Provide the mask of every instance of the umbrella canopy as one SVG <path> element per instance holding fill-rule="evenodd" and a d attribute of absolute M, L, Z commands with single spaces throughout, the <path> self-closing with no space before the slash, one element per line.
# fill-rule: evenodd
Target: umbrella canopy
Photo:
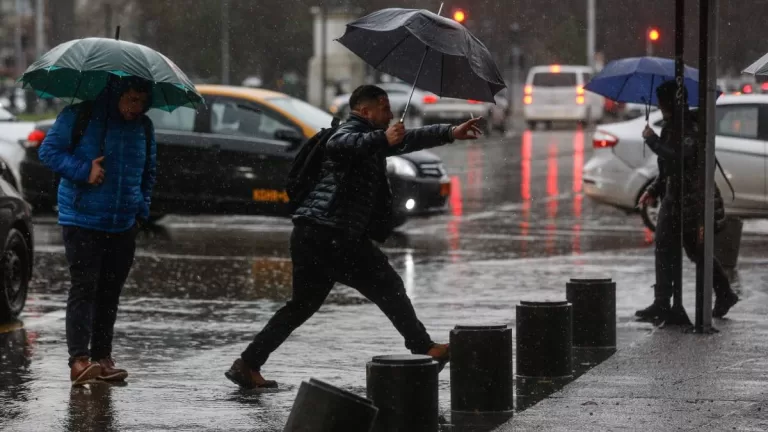
<path fill-rule="evenodd" d="M 338 41 L 370 65 L 378 70 L 413 84 L 417 87 L 441 96 L 477 100 L 495 103 L 494 95 L 506 87 L 503 79 L 487 48 L 463 26 L 455 21 L 425 10 L 391 8 L 375 12 L 348 24 L 344 35 Z"/>
<path fill-rule="evenodd" d="M 617 102 L 638 103 L 649 105 L 659 105 L 655 89 L 664 82 L 675 79 L 675 60 L 655 57 L 637 57 L 617 60 L 611 62 L 599 73 L 593 77 L 585 87 L 585 89 L 601 95 Z M 697 69 L 685 66 L 684 75 L 684 84 L 687 91 L 689 106 L 698 106 L 699 100 L 699 90 L 698 83 L 699 73 Z"/>
<path fill-rule="evenodd" d="M 742 71 L 742 73 L 754 75 L 768 75 L 768 54 L 766 54 L 748 67 Z"/>
<path fill-rule="evenodd" d="M 194 85 L 179 67 L 161 53 L 142 45 L 108 38 L 87 38 L 69 41 L 55 47 L 30 66 L 19 79 L 25 88 L 32 88 L 40 98 L 59 98 L 72 103 L 95 99 L 105 87 L 110 74 L 120 76 L 132 76 L 145 79 L 153 84 L 151 107 L 161 109 L 169 112 L 183 106 L 194 108 L 203 102 L 202 96 L 197 92 Z"/>

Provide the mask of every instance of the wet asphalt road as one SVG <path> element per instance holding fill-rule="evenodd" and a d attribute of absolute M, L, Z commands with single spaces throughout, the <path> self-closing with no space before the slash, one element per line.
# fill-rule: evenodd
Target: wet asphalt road
<path fill-rule="evenodd" d="M 131 375 L 126 386 L 93 385 L 71 390 L 63 329 L 68 275 L 59 228 L 48 218 L 39 220 L 36 228 L 37 256 L 32 292 L 21 321 L 0 327 L 0 430 L 9 431 L 282 430 L 300 382 L 313 376 L 364 396 L 365 392 L 365 362 L 375 355 L 406 352 L 401 338 L 379 310 L 351 289 L 338 285 L 320 311 L 275 352 L 263 370 L 266 377 L 281 382 L 280 390 L 269 392 L 240 391 L 224 378 L 223 373 L 269 317 L 290 295 L 291 279 L 288 240 L 292 226 L 288 220 L 256 217 L 167 217 L 159 226 L 140 234 L 136 264 L 124 292 L 115 335 L 115 358 Z M 525 132 L 508 138 L 496 137 L 437 149 L 452 177 L 451 209 L 444 215 L 408 222 L 384 247 L 402 277 L 420 317 L 436 341 L 446 341 L 453 325 L 473 323 L 514 323 L 514 305 L 521 300 L 563 299 L 565 281 L 571 277 L 612 277 L 619 282 L 617 307 L 619 344 L 625 346 L 649 331 L 648 325 L 633 322 L 632 312 L 651 299 L 652 275 L 632 264 L 650 259 L 652 235 L 643 228 L 640 218 L 592 202 L 581 195 L 581 167 L 592 151 L 588 132 L 575 130 Z M 766 238 L 758 232 L 744 234 L 743 251 L 758 253 Z M 444 413 L 450 408 L 448 368 L 440 376 L 440 406 Z"/>

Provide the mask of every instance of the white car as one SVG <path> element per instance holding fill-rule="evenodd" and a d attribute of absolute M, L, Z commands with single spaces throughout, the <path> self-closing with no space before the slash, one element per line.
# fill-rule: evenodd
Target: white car
<path fill-rule="evenodd" d="M 720 170 L 716 170 L 715 179 L 723 197 L 727 214 L 743 218 L 768 217 L 768 121 L 768 95 L 726 95 L 718 98 L 716 113 L 716 155 L 734 189 L 732 193 Z M 657 156 L 645 146 L 641 135 L 646 123 L 645 115 L 629 121 L 601 126 L 593 133 L 594 154 L 585 165 L 583 179 L 585 194 L 594 199 L 630 211 L 635 211 L 640 196 L 647 186 L 658 174 Z M 649 228 L 655 229 L 657 207 L 640 209 L 643 220 Z M 659 135 L 662 121 L 661 112 L 657 110 L 650 113 L 649 123 Z"/>
<path fill-rule="evenodd" d="M 584 87 L 590 80 L 593 74 L 593 69 L 587 66 L 561 65 L 534 66 L 529 70 L 524 89 L 523 110 L 524 118 L 531 129 L 535 128 L 540 121 L 549 127 L 553 121 L 575 121 L 585 124 L 598 122 L 603 118 L 605 101 L 603 97 L 594 93 L 585 91 Z"/>
<path fill-rule="evenodd" d="M 484 102 L 480 101 L 441 97 L 431 94 L 424 96 L 422 107 L 422 116 L 424 124 L 450 123 L 459 124 L 472 118 L 484 117 L 482 124 L 484 135 L 490 135 L 494 130 L 504 134 L 506 130 L 509 105 L 506 98 L 500 93 L 494 97 L 495 103 Z"/>

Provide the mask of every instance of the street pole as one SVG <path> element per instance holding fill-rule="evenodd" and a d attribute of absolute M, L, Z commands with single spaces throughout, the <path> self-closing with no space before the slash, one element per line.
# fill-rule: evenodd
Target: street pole
<path fill-rule="evenodd" d="M 44 7 L 44 0 L 36 0 L 36 39 L 35 37 L 36 44 L 36 55 L 39 59 L 45 52 L 46 40 L 45 42 L 44 19 Z"/>
<path fill-rule="evenodd" d="M 24 72 L 26 62 L 22 44 L 22 20 L 23 4 L 22 0 L 16 0 L 15 3 L 16 14 L 15 25 L 15 39 L 16 65 L 16 75 L 19 76 Z"/>
<path fill-rule="evenodd" d="M 222 0 L 221 5 L 222 6 L 221 13 L 221 49 L 222 53 L 221 62 L 221 80 L 223 85 L 229 85 L 230 81 L 230 40 L 229 9 L 229 0 Z"/>
<path fill-rule="evenodd" d="M 112 5 L 108 0 L 104 5 L 104 38 L 110 38 L 113 36 L 112 17 Z"/>
<path fill-rule="evenodd" d="M 650 57 L 653 56 L 653 42 L 650 37 L 651 28 L 650 28 L 646 30 L 645 38 L 646 40 L 646 56 Z"/>
<path fill-rule="evenodd" d="M 700 146 L 697 150 L 697 177 L 705 194 L 700 200 L 697 225 L 699 234 L 697 238 L 696 295 L 695 331 L 705 333 L 712 332 L 712 302 L 714 235 L 715 143 L 715 114 L 718 28 L 719 0 L 700 0 L 699 26 L 700 32 L 699 61 L 699 113 Z"/>
<path fill-rule="evenodd" d="M 327 77 L 327 14 L 326 5 L 321 5 L 320 8 L 321 42 L 321 46 L 320 48 L 321 54 L 320 95 L 320 108 L 324 110 L 327 109 L 326 99 Z"/>
<path fill-rule="evenodd" d="M 586 52 L 587 56 L 587 65 L 593 68 L 595 67 L 595 55 L 596 33 L 596 0 L 587 0 L 587 48 Z"/>
<path fill-rule="evenodd" d="M 675 0 L 675 78 L 677 85 L 677 91 L 676 96 L 677 108 L 673 114 L 676 130 L 673 130 L 674 142 L 681 143 L 685 133 L 685 117 L 686 101 L 684 97 L 684 74 L 685 0 Z M 684 166 L 682 154 L 678 158 L 680 186 L 677 213 L 677 248 L 673 264 L 675 271 L 673 304 L 672 309 L 666 321 L 667 324 L 678 325 L 692 325 L 684 307 L 682 293 L 683 242 L 684 180 Z"/>

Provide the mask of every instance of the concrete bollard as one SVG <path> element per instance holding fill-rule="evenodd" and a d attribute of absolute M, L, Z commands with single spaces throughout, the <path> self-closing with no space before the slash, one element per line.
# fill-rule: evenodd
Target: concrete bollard
<path fill-rule="evenodd" d="M 374 357 L 367 365 L 367 396 L 379 410 L 373 429 L 374 432 L 404 432 L 409 431 L 438 432 L 438 363 L 427 355 L 388 355 Z"/>
<path fill-rule="evenodd" d="M 491 427 L 506 422 L 514 413 L 514 389 L 512 329 L 505 325 L 469 326 L 457 325 L 450 333 L 451 359 L 450 369 L 452 424 L 456 426 L 476 426 Z"/>
<path fill-rule="evenodd" d="M 517 368 L 516 375 L 522 377 L 551 378 L 570 377 L 572 373 L 572 305 L 566 301 L 540 302 L 522 301 L 516 308 L 516 337 L 517 353 L 516 362 Z"/>
<path fill-rule="evenodd" d="M 368 432 L 372 429 L 378 410 L 370 400 L 364 398 L 321 381 L 312 378 L 307 382 L 302 382 L 297 396 L 283 432 L 316 432 L 357 431 Z"/>
<path fill-rule="evenodd" d="M 598 364 L 604 361 L 616 352 L 616 284 L 610 279 L 571 279 L 566 285 L 566 297 L 573 307 L 573 347 L 574 377 L 578 377 Z"/>
<path fill-rule="evenodd" d="M 616 284 L 610 279 L 571 279 L 566 285 L 566 299 L 572 306 L 573 319 L 572 323 L 573 331 L 573 348 L 595 348 L 616 349 Z"/>

